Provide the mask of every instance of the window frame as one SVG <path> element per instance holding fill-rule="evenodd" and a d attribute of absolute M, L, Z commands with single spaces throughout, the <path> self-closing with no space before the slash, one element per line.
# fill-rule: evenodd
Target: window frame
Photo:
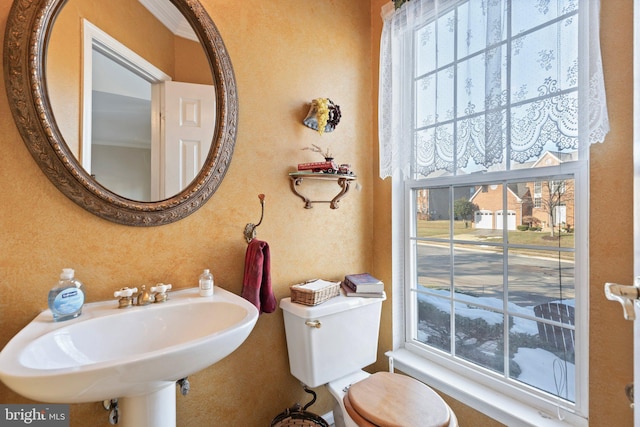
<path fill-rule="evenodd" d="M 478 180 L 475 174 L 417 179 L 402 177 L 400 173 L 392 175 L 392 212 L 393 350 L 388 352 L 391 365 L 430 384 L 463 403 L 509 425 L 515 424 L 536 426 L 557 425 L 588 426 L 589 356 L 588 350 L 589 242 L 589 134 L 583 130 L 589 129 L 588 114 L 580 113 L 579 160 L 551 166 L 503 171 L 487 172 Z M 411 296 L 412 281 L 415 276 L 412 254 L 412 229 L 416 210 L 411 191 L 419 188 L 496 183 L 511 181 L 549 180 L 554 176 L 561 176 L 572 175 L 575 180 L 574 198 L 575 266 L 574 272 L 576 308 L 575 317 L 576 335 L 575 358 L 575 404 L 560 403 L 547 394 L 525 386 L 515 386 L 497 380 L 482 369 L 472 370 L 463 362 L 450 360 L 437 351 L 429 350 L 412 342 L 415 325 L 411 308 L 413 303 Z M 585 37 L 588 12 L 587 0 L 579 0 L 580 37 Z M 583 83 L 578 88 L 580 103 L 585 103 L 589 96 L 589 85 Z M 582 42 L 580 48 L 581 63 L 588 61 L 588 43 Z M 588 67 L 580 67 L 580 80 L 588 83 Z"/>
<path fill-rule="evenodd" d="M 471 363 L 448 356 L 437 350 L 430 350 L 413 341 L 416 324 L 412 310 L 413 302 L 411 289 L 415 278 L 412 237 L 415 224 L 415 206 L 412 194 L 413 189 L 454 185 L 478 184 L 477 180 L 470 176 L 447 177 L 418 180 L 395 181 L 392 196 L 394 200 L 392 217 L 394 282 L 403 284 L 393 288 L 394 313 L 394 350 L 387 354 L 400 369 L 432 385 L 440 385 L 440 390 L 464 403 L 509 425 L 529 420 L 525 425 L 556 425 L 558 413 L 564 420 L 559 425 L 569 425 L 584 426 L 588 425 L 588 266 L 588 159 L 557 166 L 485 174 L 482 182 L 498 182 L 572 175 L 575 181 L 574 214 L 575 227 L 574 270 L 576 308 L 575 317 L 576 330 L 575 363 L 575 404 L 571 405 L 565 401 L 560 402 L 546 393 L 527 386 L 510 384 L 509 379 L 501 380 L 483 368 L 473 368 Z M 493 404 L 468 391 L 480 386 L 484 396 L 495 396 L 493 400 L 500 402 L 499 396 L 513 398 L 516 402 Z M 535 420 L 525 413 L 534 410 L 542 419 Z M 414 358 L 404 353 L 402 349 L 419 358 Z M 412 361 L 408 363 L 401 361 L 408 358 Z M 450 380 L 452 375 L 458 378 L 454 381 Z"/>

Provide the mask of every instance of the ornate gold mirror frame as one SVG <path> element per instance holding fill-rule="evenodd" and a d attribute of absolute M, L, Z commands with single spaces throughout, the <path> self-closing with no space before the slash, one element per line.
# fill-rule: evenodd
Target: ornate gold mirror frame
<path fill-rule="evenodd" d="M 235 144 L 238 113 L 237 91 L 232 65 L 221 36 L 209 15 L 197 0 L 170 0 L 190 23 L 201 42 L 212 71 L 217 99 L 216 124 L 211 149 L 199 174 L 185 189 L 173 197 L 155 202 L 139 202 L 124 198 L 108 190 L 95 181 L 81 166 L 69 149 L 56 123 L 48 96 L 45 75 L 46 51 L 51 30 L 56 17 L 66 0 L 14 0 L 7 22 L 4 45 L 4 75 L 9 103 L 16 124 L 27 147 L 38 165 L 55 186 L 70 199 L 88 211 L 102 218 L 121 224 L 135 226 L 155 226 L 171 223 L 192 214 L 210 198 L 219 186 L 230 164 Z"/>

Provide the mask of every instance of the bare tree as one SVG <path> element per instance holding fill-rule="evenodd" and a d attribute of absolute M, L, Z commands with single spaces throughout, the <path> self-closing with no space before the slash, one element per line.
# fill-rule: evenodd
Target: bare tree
<path fill-rule="evenodd" d="M 567 206 L 569 202 L 574 203 L 574 186 L 572 180 L 550 180 L 542 183 L 542 193 L 540 209 L 548 213 L 550 221 L 551 231 L 551 237 L 555 237 L 555 228 L 560 206 Z"/>

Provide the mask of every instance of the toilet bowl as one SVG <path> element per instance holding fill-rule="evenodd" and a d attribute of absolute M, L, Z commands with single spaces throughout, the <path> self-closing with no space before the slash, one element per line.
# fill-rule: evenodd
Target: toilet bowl
<path fill-rule="evenodd" d="M 308 306 L 291 302 L 290 298 L 281 299 L 280 306 L 283 311 L 290 369 L 292 374 L 304 384 L 312 388 L 324 385 L 335 399 L 333 414 L 336 427 L 400 426 L 415 427 L 457 427 L 457 421 L 453 412 L 440 396 L 423 383 L 404 375 L 389 372 L 367 373 L 361 369 L 376 361 L 381 307 L 385 298 L 371 298 L 349 297 L 342 294 L 316 306 Z"/>
<path fill-rule="evenodd" d="M 458 423 L 454 413 L 442 398 L 429 387 L 414 379 L 404 375 L 386 372 L 378 372 L 371 375 L 363 370 L 330 383 L 325 386 L 335 399 L 333 414 L 336 427 L 375 427 L 379 426 L 444 427 L 457 427 Z"/>

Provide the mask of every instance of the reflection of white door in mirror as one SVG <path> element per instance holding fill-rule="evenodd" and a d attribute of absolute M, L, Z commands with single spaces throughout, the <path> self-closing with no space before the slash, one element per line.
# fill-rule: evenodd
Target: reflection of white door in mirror
<path fill-rule="evenodd" d="M 115 193 L 132 200 L 145 201 L 163 200 L 179 193 L 198 175 L 208 154 L 213 137 L 216 104 L 214 86 L 170 81 L 172 78 L 89 22 L 84 20 L 84 59 L 83 116 L 81 154 L 83 167 L 101 184 Z"/>
<path fill-rule="evenodd" d="M 162 100 L 163 107 L 161 140 L 159 181 L 161 190 L 158 199 L 163 199 L 179 193 L 195 178 L 201 169 L 210 150 L 214 129 L 209 125 L 215 122 L 216 105 L 215 98 L 215 90 L 213 86 L 180 82 L 168 81 L 161 84 L 163 91 Z M 152 167 L 152 183 L 155 181 Z"/>
<path fill-rule="evenodd" d="M 152 128 L 160 126 L 160 121 L 154 118 L 154 113 L 159 114 L 160 108 L 152 105 L 151 84 L 171 80 L 171 77 L 85 19 L 83 23 L 83 61 L 81 162 L 86 171 L 94 176 L 97 181 L 115 193 L 133 200 L 151 201 L 151 148 Z"/>

